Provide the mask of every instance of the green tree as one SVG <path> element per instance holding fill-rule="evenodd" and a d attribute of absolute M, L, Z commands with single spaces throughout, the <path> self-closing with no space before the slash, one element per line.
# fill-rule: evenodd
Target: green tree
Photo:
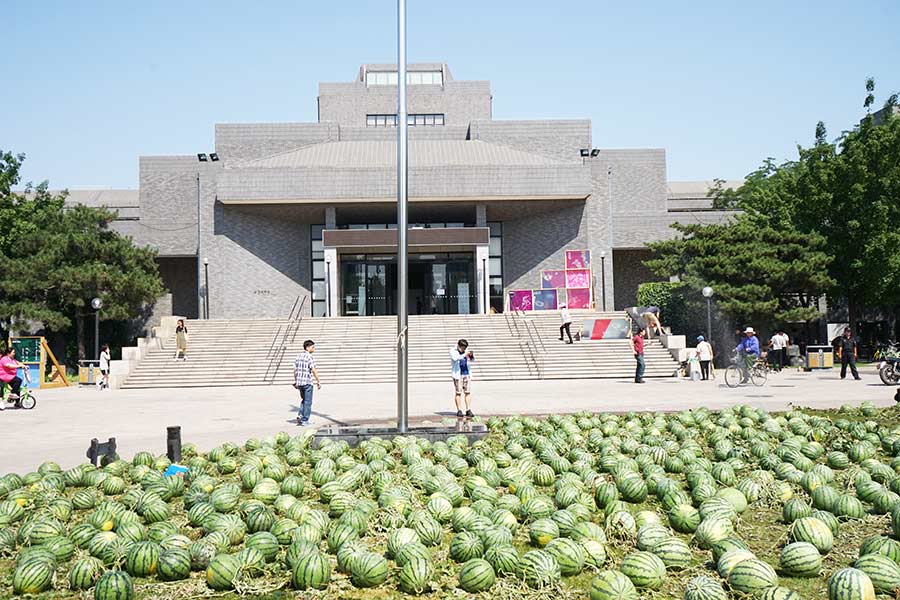
<path fill-rule="evenodd" d="M 132 241 L 109 228 L 116 215 L 106 209 L 81 206 L 63 207 L 64 195 L 54 196 L 47 193 L 45 183 L 24 195 L 8 191 L 17 181 L 22 158 L 4 154 L 0 182 L 11 182 L 6 189 L 0 186 L 0 210 L 14 218 L 0 232 L 0 244 L 4 251 L 0 258 L 0 314 L 9 316 L 9 325 L 40 322 L 49 329 L 59 331 L 75 326 L 79 358 L 85 358 L 85 319 L 89 314 L 89 302 L 94 296 L 103 299 L 101 317 L 105 320 L 122 320 L 134 318 L 145 305 L 156 300 L 164 291 L 155 260 L 155 250 L 136 247 Z"/>
<path fill-rule="evenodd" d="M 821 236 L 760 225 L 745 215 L 725 224 L 709 225 L 673 225 L 681 235 L 674 239 L 649 244 L 656 256 L 645 264 L 662 277 L 678 277 L 684 300 L 695 305 L 687 311 L 706 313 L 701 309 L 698 291 L 708 284 L 715 289 L 717 310 L 737 325 L 752 325 L 759 328 L 767 328 L 777 323 L 803 321 L 813 318 L 817 314 L 816 301 L 834 283 L 826 272 L 831 258 L 824 252 L 825 240 Z"/>
<path fill-rule="evenodd" d="M 713 191 L 714 203 L 721 208 L 736 208 L 744 210 L 748 219 L 760 226 L 789 229 L 822 236 L 826 241 L 825 249 L 833 257 L 828 272 L 834 282 L 828 294 L 846 301 L 851 323 L 855 324 L 862 306 L 900 306 L 900 257 L 895 250 L 900 246 L 900 118 L 888 111 L 886 118 L 878 124 L 870 113 L 853 130 L 845 132 L 834 142 L 828 142 L 826 126 L 821 122 L 816 125 L 814 146 L 808 148 L 798 147 L 798 159 L 777 165 L 769 158 L 736 190 L 726 190 L 720 185 Z M 874 80 L 866 81 L 865 109 L 869 112 L 874 102 Z M 885 106 L 893 106 L 898 99 L 893 94 Z"/>

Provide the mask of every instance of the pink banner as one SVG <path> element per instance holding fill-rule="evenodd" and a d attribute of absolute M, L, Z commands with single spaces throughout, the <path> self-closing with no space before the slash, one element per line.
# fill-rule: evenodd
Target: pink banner
<path fill-rule="evenodd" d="M 566 251 L 566 269 L 580 269 L 589 268 L 591 263 L 590 254 L 590 250 L 574 250 L 570 251 Z"/>
<path fill-rule="evenodd" d="M 533 303 L 532 290 L 513 290 L 509 292 L 510 304 L 510 310 L 516 310 L 529 311 L 533 310 Z"/>
<path fill-rule="evenodd" d="M 543 270 L 541 278 L 541 289 L 551 289 L 566 288 L 566 274 L 564 270 Z"/>
<path fill-rule="evenodd" d="M 566 287 L 570 289 L 576 289 L 591 288 L 591 273 L 590 269 L 574 269 L 566 271 Z"/>
<path fill-rule="evenodd" d="M 568 308 L 573 309 L 589 309 L 591 296 L 590 293 L 590 289 L 568 289 L 567 294 Z"/>
<path fill-rule="evenodd" d="M 534 310 L 556 310 L 558 305 L 558 295 L 556 289 L 535 290 L 533 293 Z"/>

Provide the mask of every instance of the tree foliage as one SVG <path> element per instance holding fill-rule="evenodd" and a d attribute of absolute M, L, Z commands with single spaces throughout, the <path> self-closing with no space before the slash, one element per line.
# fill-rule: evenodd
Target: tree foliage
<path fill-rule="evenodd" d="M 102 298 L 103 306 L 100 316 L 105 320 L 124 320 L 134 318 L 144 306 L 159 297 L 164 292 L 152 249 L 135 247 L 132 240 L 108 228 L 117 215 L 105 208 L 64 205 L 65 194 L 53 195 L 48 192 L 46 183 L 34 188 L 26 186 L 26 193 L 14 193 L 11 188 L 18 183 L 22 157 L 0 152 L 0 314 L 8 318 L 7 326 L 27 327 L 35 321 L 56 332 L 76 326 L 80 359 L 84 354 L 83 320 L 93 297 Z"/>
<path fill-rule="evenodd" d="M 900 302 L 900 187 L 900 118 L 889 111 L 881 123 L 869 113 L 854 130 L 845 132 L 834 142 L 828 142 L 826 126 L 820 122 L 816 125 L 814 146 L 808 148 L 798 147 L 798 159 L 777 165 L 769 158 L 737 190 L 724 190 L 721 185 L 714 191 L 714 203 L 721 208 L 737 208 L 743 210 L 750 221 L 761 227 L 791 230 L 823 237 L 826 241 L 826 250 L 833 258 L 827 270 L 835 284 L 828 290 L 831 296 L 844 299 L 848 305 L 851 321 L 855 321 L 860 306 L 897 306 Z M 866 81 L 865 109 L 870 110 L 874 102 L 874 80 Z M 885 105 L 891 107 L 897 102 L 893 94 Z"/>
<path fill-rule="evenodd" d="M 662 277 L 679 277 L 682 292 L 688 301 L 699 305 L 700 300 L 696 291 L 709 284 L 715 290 L 717 310 L 728 317 L 737 325 L 752 325 L 764 328 L 779 322 L 805 321 L 816 315 L 816 299 L 834 284 L 827 272 L 830 258 L 824 250 L 826 242 L 822 236 L 760 225 L 748 217 L 741 217 L 731 222 L 717 225 L 675 225 L 679 238 L 649 244 L 656 256 L 645 264 Z"/>

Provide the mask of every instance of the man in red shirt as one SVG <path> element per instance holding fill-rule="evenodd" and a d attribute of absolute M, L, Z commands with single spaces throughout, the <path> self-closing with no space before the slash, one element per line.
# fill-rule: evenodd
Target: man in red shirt
<path fill-rule="evenodd" d="M 631 348 L 636 360 L 636 364 L 635 383 L 644 383 L 643 375 L 645 369 L 643 328 L 639 328 L 630 341 Z"/>

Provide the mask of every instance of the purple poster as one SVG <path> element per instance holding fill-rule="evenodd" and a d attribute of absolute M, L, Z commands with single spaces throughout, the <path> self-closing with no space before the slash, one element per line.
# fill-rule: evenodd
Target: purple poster
<path fill-rule="evenodd" d="M 533 310 L 533 305 L 532 290 L 514 290 L 509 292 L 510 302 L 510 309 L 513 310 L 529 311 Z"/>
<path fill-rule="evenodd" d="M 541 289 L 551 289 L 566 288 L 566 274 L 564 270 L 543 270 L 541 278 Z"/>
<path fill-rule="evenodd" d="M 591 299 L 590 289 L 568 289 L 567 294 L 568 307 L 571 309 L 590 309 L 590 297 Z"/>
<path fill-rule="evenodd" d="M 572 251 L 566 251 L 566 269 L 584 269 L 590 267 L 590 250 L 574 250 Z"/>
<path fill-rule="evenodd" d="M 591 273 L 590 269 L 571 269 L 566 271 L 566 287 L 570 289 L 576 289 L 591 288 Z"/>
<path fill-rule="evenodd" d="M 533 293 L 534 310 L 556 310 L 558 305 L 558 297 L 557 290 L 553 289 L 546 289 L 544 290 L 535 290 Z"/>

